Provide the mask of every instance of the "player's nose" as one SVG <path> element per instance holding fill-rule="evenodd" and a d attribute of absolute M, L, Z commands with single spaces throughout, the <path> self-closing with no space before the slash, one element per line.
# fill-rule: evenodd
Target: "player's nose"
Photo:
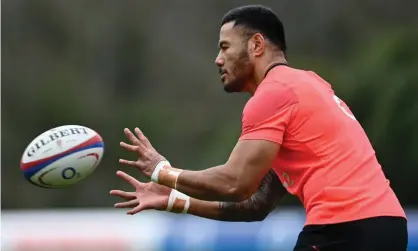
<path fill-rule="evenodd" d="M 225 62 L 225 60 L 221 57 L 220 53 L 219 53 L 215 60 L 215 64 L 219 67 L 223 66 Z"/>

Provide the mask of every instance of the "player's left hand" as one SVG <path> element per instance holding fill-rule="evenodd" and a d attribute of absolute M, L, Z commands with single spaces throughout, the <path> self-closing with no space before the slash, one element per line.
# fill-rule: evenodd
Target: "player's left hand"
<path fill-rule="evenodd" d="M 138 159 L 139 160 L 133 161 L 122 159 L 119 160 L 120 163 L 130 166 L 135 167 L 141 171 L 145 176 L 150 177 L 157 165 L 161 161 L 166 159 L 154 149 L 149 141 L 141 131 L 138 127 L 134 129 L 135 135 L 127 128 L 125 128 L 124 132 L 131 144 L 128 144 L 124 142 L 120 142 L 120 146 L 129 151 L 137 153 Z"/>
<path fill-rule="evenodd" d="M 158 210 L 162 211 L 167 209 L 170 194 L 172 189 L 165 186 L 160 185 L 153 182 L 143 183 L 137 180 L 131 176 L 122 171 L 118 171 L 117 175 L 129 183 L 134 187 L 135 191 L 129 192 L 124 191 L 120 190 L 111 190 L 109 195 L 117 196 L 126 201 L 120 202 L 115 204 L 115 208 L 131 208 L 126 213 L 130 215 L 133 215 L 142 211 L 151 209 Z"/>

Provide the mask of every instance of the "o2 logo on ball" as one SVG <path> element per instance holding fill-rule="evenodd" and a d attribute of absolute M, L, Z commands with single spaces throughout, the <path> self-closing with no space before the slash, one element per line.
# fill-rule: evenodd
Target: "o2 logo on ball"
<path fill-rule="evenodd" d="M 62 178 L 66 180 L 69 180 L 75 177 L 76 175 L 78 179 L 80 177 L 80 173 L 77 173 L 75 169 L 72 167 L 68 167 L 64 169 L 63 169 L 61 173 Z"/>

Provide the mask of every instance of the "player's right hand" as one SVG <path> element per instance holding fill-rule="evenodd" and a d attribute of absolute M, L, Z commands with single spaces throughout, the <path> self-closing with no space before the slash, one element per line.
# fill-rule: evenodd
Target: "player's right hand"
<path fill-rule="evenodd" d="M 120 190 L 111 190 L 110 195 L 118 196 L 125 200 L 124 202 L 116 203 L 115 206 L 117 208 L 132 208 L 126 212 L 127 214 L 132 215 L 144 210 L 150 209 L 159 210 L 167 210 L 168 200 L 172 189 L 158 184 L 153 182 L 143 183 L 137 180 L 131 176 L 119 170 L 116 174 L 123 179 L 131 184 L 135 188 L 135 192 L 128 192 Z"/>

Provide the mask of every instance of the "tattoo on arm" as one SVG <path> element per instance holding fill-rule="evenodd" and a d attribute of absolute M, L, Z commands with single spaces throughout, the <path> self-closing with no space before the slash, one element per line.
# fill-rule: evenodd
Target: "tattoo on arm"
<path fill-rule="evenodd" d="M 254 194 L 248 199 L 244 201 L 236 203 L 237 202 L 219 202 L 220 212 L 220 219 L 218 220 L 225 221 L 260 221 L 264 219 L 275 207 L 280 199 L 283 197 L 286 192 L 275 172 L 271 169 L 266 175 L 263 179 L 259 187 L 258 191 Z"/>

